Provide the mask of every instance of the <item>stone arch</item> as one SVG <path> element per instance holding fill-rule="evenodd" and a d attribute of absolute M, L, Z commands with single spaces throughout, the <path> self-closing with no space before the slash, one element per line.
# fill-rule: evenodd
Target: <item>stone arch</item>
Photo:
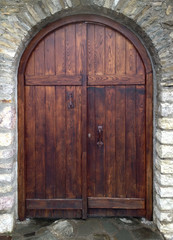
<path fill-rule="evenodd" d="M 30 1 L 15 3 L 12 9 L 7 3 L 2 9 L 0 29 L 1 34 L 1 44 L 0 48 L 1 58 L 1 72 L 0 81 L 1 87 L 0 91 L 2 98 L 0 103 L 2 106 L 0 126 L 2 130 L 1 137 L 6 143 L 5 145 L 1 144 L 0 154 L 0 158 L 8 161 L 11 171 L 5 184 L 11 183 L 12 188 L 10 200 L 10 204 L 4 211 L 10 222 L 9 226 L 4 228 L 1 232 L 11 231 L 13 225 L 14 213 L 16 213 L 15 200 L 16 187 L 12 185 L 12 179 L 17 179 L 16 174 L 16 155 L 16 130 L 15 117 L 17 86 L 17 67 L 19 64 L 21 56 L 26 46 L 35 34 L 48 24 L 65 16 L 86 13 L 93 13 L 108 17 L 121 23 L 127 27 L 139 37 L 150 54 L 155 72 L 154 83 L 155 92 L 154 109 L 155 114 L 154 127 L 154 149 L 156 145 L 156 151 L 154 150 L 154 159 L 156 171 L 155 179 L 154 202 L 154 219 L 161 231 L 166 232 L 165 227 L 166 225 L 169 233 L 173 220 L 171 217 L 167 217 L 169 213 L 173 208 L 165 208 L 165 202 L 173 197 L 170 193 L 164 194 L 164 186 L 167 186 L 165 182 L 165 174 L 169 175 L 170 182 L 173 181 L 168 168 L 172 169 L 173 148 L 172 133 L 170 133 L 173 128 L 173 121 L 171 118 L 173 114 L 172 105 L 172 95 L 170 91 L 172 84 L 172 70 L 171 66 L 173 57 L 170 30 L 171 27 L 169 9 L 167 3 L 147 1 L 142 3 L 139 1 L 127 1 L 121 0 L 117 1 L 107 0 L 92 1 L 74 0 L 59 1 L 49 0 L 39 0 L 35 1 Z M 9 119 L 6 122 L 4 115 L 8 114 Z M 160 19 L 156 12 L 159 11 Z M 6 199 L 6 192 L 3 197 Z"/>

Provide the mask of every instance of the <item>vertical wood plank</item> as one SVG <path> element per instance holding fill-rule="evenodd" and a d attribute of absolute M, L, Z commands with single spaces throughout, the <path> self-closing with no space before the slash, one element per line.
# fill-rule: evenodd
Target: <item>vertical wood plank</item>
<path fill-rule="evenodd" d="M 87 31 L 86 24 L 84 24 L 82 30 L 82 46 L 83 50 L 82 55 L 83 76 L 82 81 L 82 123 L 82 167 L 82 197 L 83 201 L 82 212 L 82 218 L 85 219 L 87 218 L 87 60 L 86 58 L 87 54 L 86 50 L 87 40 Z"/>
<path fill-rule="evenodd" d="M 26 75 L 33 76 L 35 73 L 35 66 L 34 68 L 35 64 L 35 60 L 34 51 L 33 51 L 30 56 L 27 64 L 26 71 Z"/>
<path fill-rule="evenodd" d="M 46 125 L 45 118 L 45 87 L 39 86 L 40 87 L 35 87 L 36 105 L 36 151 L 36 194 L 36 198 L 45 198 L 45 146 L 45 129 Z"/>
<path fill-rule="evenodd" d="M 95 90 L 95 115 L 96 121 L 95 119 L 96 127 L 96 146 L 95 144 L 96 152 L 96 182 L 95 191 L 96 197 L 103 197 L 104 195 L 105 184 L 104 181 L 104 161 L 105 143 L 105 130 L 106 132 L 105 125 L 105 88 L 103 87 L 96 87 Z M 102 126 L 103 128 L 103 143 L 104 143 L 100 148 L 97 144 L 98 140 L 98 126 Z"/>
<path fill-rule="evenodd" d="M 95 70 L 94 69 L 95 62 L 94 64 L 95 61 L 94 56 L 94 36 L 95 28 L 93 24 L 88 24 L 88 30 L 87 45 L 87 53 L 88 59 L 87 59 L 88 64 L 87 68 L 88 66 L 88 74 L 90 75 L 94 74 Z"/>
<path fill-rule="evenodd" d="M 38 45 L 35 50 L 35 75 L 44 75 L 44 40 L 42 40 Z"/>
<path fill-rule="evenodd" d="M 126 40 L 126 74 L 136 74 L 137 70 L 137 66 L 136 61 L 137 54 L 135 49 L 132 43 L 128 40 Z"/>
<path fill-rule="evenodd" d="M 55 173 L 56 171 L 55 178 L 55 183 L 56 187 L 55 192 L 55 197 L 58 198 L 65 198 L 66 196 L 66 119 L 65 108 L 66 110 L 65 87 L 63 86 L 58 86 L 57 88 L 56 86 L 55 106 L 55 124 L 56 144 L 55 167 Z"/>
<path fill-rule="evenodd" d="M 136 131 L 136 153 L 137 179 L 137 183 L 136 190 L 137 194 L 136 197 L 143 198 L 145 198 L 145 153 L 145 108 L 145 87 L 143 86 L 136 86 Z"/>
<path fill-rule="evenodd" d="M 137 74 L 145 75 L 145 71 L 144 66 L 140 57 L 138 53 L 137 56 Z"/>
<path fill-rule="evenodd" d="M 88 126 L 88 132 L 90 135 L 88 139 L 88 161 L 87 170 L 88 176 L 87 181 L 88 179 L 88 197 L 95 197 L 95 184 L 96 178 L 95 180 L 96 175 L 95 170 L 96 172 L 96 158 L 95 160 L 96 152 L 96 145 L 97 141 L 96 137 L 96 133 L 95 114 L 95 88 L 93 87 L 89 87 L 88 90 L 88 123 L 87 128 Z"/>
<path fill-rule="evenodd" d="M 55 75 L 55 48 L 54 33 L 52 33 L 48 35 L 45 39 L 45 75 Z"/>
<path fill-rule="evenodd" d="M 126 197 L 136 197 L 136 138 L 135 119 L 135 86 L 126 86 Z M 129 180 L 130 178 L 130 182 Z"/>
<path fill-rule="evenodd" d="M 81 198 L 82 188 L 82 174 L 81 170 L 82 166 L 82 158 L 81 160 L 82 152 L 82 110 L 81 106 L 82 102 L 81 95 L 81 87 L 77 87 L 75 88 L 76 94 L 75 92 L 76 98 L 76 106 L 75 110 L 76 118 L 76 177 L 76 198 Z"/>
<path fill-rule="evenodd" d="M 119 74 L 125 74 L 126 68 L 126 53 L 125 48 L 126 50 L 125 45 L 125 39 L 120 33 L 116 32 L 116 55 L 115 59 L 116 67 L 116 72 Z"/>
<path fill-rule="evenodd" d="M 57 76 L 59 74 L 64 74 L 66 69 L 65 56 L 66 56 L 65 47 L 65 28 L 61 28 L 56 31 L 55 32 L 55 52 L 56 72 Z"/>
<path fill-rule="evenodd" d="M 76 24 L 76 74 L 82 74 L 83 72 L 83 60 L 82 58 L 84 57 L 84 53 L 83 38 L 83 30 L 84 24 L 80 23 L 81 24 Z"/>
<path fill-rule="evenodd" d="M 126 141 L 125 136 L 125 111 L 126 106 L 125 103 L 126 95 L 125 90 L 125 86 L 116 86 L 116 90 L 115 95 L 116 96 L 115 105 L 116 116 L 115 123 L 116 127 L 115 132 L 115 137 L 116 141 L 115 142 L 116 162 L 116 193 L 117 197 L 123 198 L 126 197 L 126 177 L 125 179 L 126 174 L 125 161 L 126 161 L 125 154 L 125 145 Z"/>
<path fill-rule="evenodd" d="M 103 26 L 95 25 L 95 43 L 94 41 L 95 46 L 94 49 L 95 59 L 94 63 L 95 67 L 95 74 L 98 75 L 104 74 L 105 69 L 104 65 L 105 55 L 104 57 L 105 39 L 105 31 L 104 33 L 105 28 Z"/>
<path fill-rule="evenodd" d="M 106 133 L 104 134 L 106 135 L 105 140 L 105 145 L 106 143 L 105 150 L 106 154 L 105 159 L 105 196 L 108 197 L 115 197 L 115 192 L 116 184 L 115 177 L 117 173 L 115 172 L 117 172 L 115 164 L 115 117 L 116 119 L 115 112 L 115 87 L 106 87 L 105 90 L 105 109 L 106 124 L 105 129 Z"/>
<path fill-rule="evenodd" d="M 26 121 L 25 128 L 25 138 L 26 162 L 26 197 L 29 198 L 34 198 L 35 196 L 35 163 L 36 159 L 35 158 L 35 87 L 31 86 L 32 87 L 25 87 L 25 123 Z"/>
<path fill-rule="evenodd" d="M 71 25 L 68 25 L 66 28 L 66 74 L 72 75 L 75 74 L 76 70 L 75 68 L 76 66 L 76 45 L 75 36 L 76 31 L 75 24 Z"/>
<path fill-rule="evenodd" d="M 69 198 L 75 198 L 76 182 L 75 183 L 76 173 L 76 127 L 76 119 L 75 112 L 76 104 L 75 100 L 76 98 L 75 91 L 75 87 L 73 87 L 67 86 L 66 89 L 66 144 L 67 148 L 66 151 L 67 157 L 66 162 L 67 160 L 66 167 L 66 197 Z M 72 99 L 74 106 L 74 108 L 68 108 L 69 100 L 70 102 L 69 97 L 71 93 L 72 95 Z"/>
<path fill-rule="evenodd" d="M 115 31 L 111 30 L 113 29 L 106 28 L 105 31 L 105 60 L 104 59 L 105 63 L 105 74 L 114 74 L 115 72 Z"/>
<path fill-rule="evenodd" d="M 45 151 L 46 149 L 45 158 L 45 165 L 46 171 L 45 175 L 46 187 L 46 197 L 47 199 L 51 199 L 54 198 L 55 186 L 55 113 L 55 87 L 46 86 L 45 88 L 46 96 L 46 101 L 45 105 L 46 111 L 46 126 L 45 130 L 46 140 L 46 144 Z"/>
<path fill-rule="evenodd" d="M 153 85 L 152 81 L 153 79 L 153 75 L 151 72 L 147 74 L 146 79 L 146 140 L 147 138 L 146 145 L 146 210 L 147 208 L 146 214 L 146 218 L 150 220 L 152 219 L 152 213 L 153 209 L 152 205 L 153 199 L 152 200 L 153 191 L 152 187 L 153 177 L 153 163 L 152 159 L 153 141 L 153 108 L 152 101 L 153 89 Z"/>

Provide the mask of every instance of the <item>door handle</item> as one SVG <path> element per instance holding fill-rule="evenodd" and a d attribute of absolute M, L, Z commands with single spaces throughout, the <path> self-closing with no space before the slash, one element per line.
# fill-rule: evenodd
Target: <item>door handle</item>
<path fill-rule="evenodd" d="M 74 108 L 73 99 L 73 95 L 74 94 L 70 93 L 67 95 L 68 101 L 68 109 L 70 109 Z"/>
<path fill-rule="evenodd" d="M 100 147 L 102 147 L 103 143 L 103 127 L 102 126 L 98 126 L 98 131 L 97 129 L 98 136 L 97 140 L 98 138 L 97 142 L 97 145 Z"/>

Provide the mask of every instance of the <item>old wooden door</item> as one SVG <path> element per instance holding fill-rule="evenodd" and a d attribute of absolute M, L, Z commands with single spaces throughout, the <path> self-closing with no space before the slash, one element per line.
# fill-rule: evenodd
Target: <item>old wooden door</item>
<path fill-rule="evenodd" d="M 47 30 L 43 30 L 33 41 L 24 54 L 23 61 L 27 55 L 26 68 L 21 60 L 18 79 L 22 82 L 19 88 L 19 128 L 23 123 L 23 130 L 19 136 L 19 144 L 23 144 L 23 150 L 19 151 L 19 188 L 24 189 L 19 194 L 19 215 L 21 219 L 25 217 L 53 217 L 78 218 L 90 216 L 144 216 L 151 217 L 151 188 L 152 184 L 151 177 L 151 169 L 152 125 L 152 100 L 151 67 L 144 48 L 136 37 L 122 26 L 98 17 L 79 17 L 71 18 L 49 26 Z"/>

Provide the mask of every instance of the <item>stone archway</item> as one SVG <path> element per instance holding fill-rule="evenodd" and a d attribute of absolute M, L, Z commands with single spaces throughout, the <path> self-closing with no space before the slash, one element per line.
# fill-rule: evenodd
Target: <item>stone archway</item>
<path fill-rule="evenodd" d="M 17 182 L 17 176 L 16 172 L 17 166 L 17 130 L 15 108 L 16 110 L 17 78 L 17 70 L 21 55 L 28 43 L 39 30 L 48 23 L 67 15 L 72 15 L 80 13 L 94 13 L 102 15 L 118 21 L 125 25 L 138 35 L 142 40 L 150 54 L 155 71 L 154 92 L 154 114 L 155 118 L 154 123 L 154 183 L 155 187 L 153 191 L 154 195 L 154 220 L 159 228 L 169 240 L 173 234 L 173 218 L 171 213 L 173 209 L 173 175 L 173 166 L 172 162 L 173 156 L 173 135 L 172 131 L 173 127 L 172 86 L 172 32 L 172 24 L 171 20 L 172 6 L 169 1 L 162 2 L 148 1 L 143 2 L 139 1 L 111 1 L 107 0 L 99 1 L 72 1 L 68 0 L 60 1 L 48 0 L 50 1 L 39 0 L 41 1 L 24 1 L 12 2 L 4 1 L 1 5 L 1 19 L 0 30 L 1 34 L 0 51 L 1 56 L 0 97 L 0 165 L 1 169 L 0 178 L 1 183 L 0 188 L 1 193 L 0 197 L 1 201 L 0 208 L 1 213 L 0 218 L 1 219 L 0 232 L 11 231 L 16 217 L 16 212 L 17 206 L 16 202 Z"/>

